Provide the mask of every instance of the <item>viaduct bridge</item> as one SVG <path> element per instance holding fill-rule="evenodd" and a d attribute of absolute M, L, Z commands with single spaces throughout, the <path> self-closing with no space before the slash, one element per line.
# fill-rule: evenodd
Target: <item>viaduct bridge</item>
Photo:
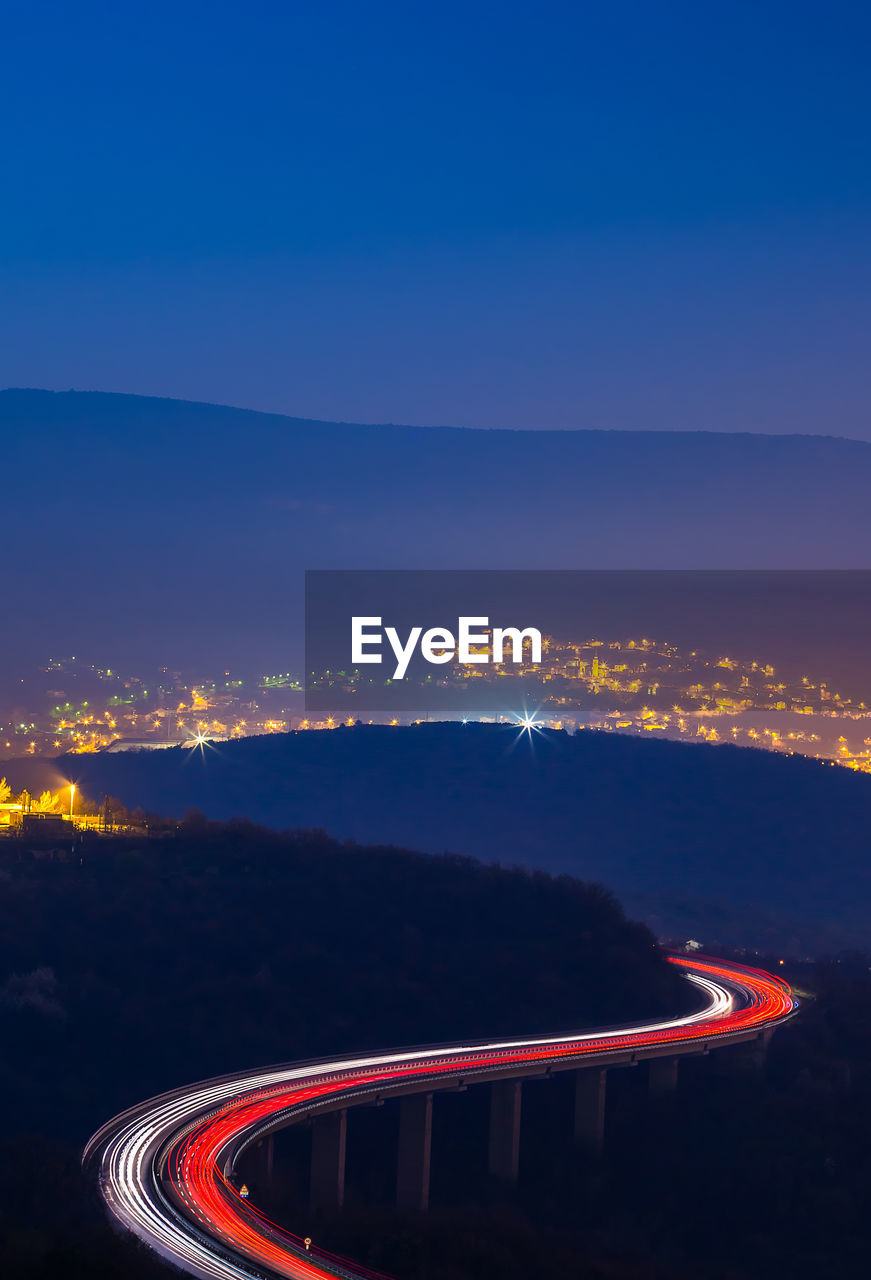
<path fill-rule="evenodd" d="M 794 1015 L 798 1007 L 786 983 L 771 974 L 722 961 L 676 954 L 670 957 L 704 998 L 697 1012 L 647 1025 L 598 1030 L 556 1038 L 543 1037 L 397 1050 L 368 1056 L 292 1064 L 205 1081 L 147 1101 L 110 1121 L 88 1142 L 83 1163 L 97 1165 L 102 1196 L 112 1217 L 167 1259 L 195 1276 L 237 1280 L 273 1280 L 278 1276 L 309 1280 L 332 1276 L 360 1280 L 365 1270 L 329 1255 L 273 1223 L 241 1195 L 236 1167 L 242 1153 L 258 1146 L 267 1175 L 271 1170 L 274 1132 L 306 1120 L 312 1124 L 311 1211 L 340 1209 L 344 1198 L 348 1109 L 398 1098 L 400 1115 L 397 1161 L 397 1204 L 419 1210 L 428 1207 L 434 1094 L 485 1084 L 491 1089 L 488 1160 L 491 1174 L 512 1183 L 518 1175 L 523 1080 L 574 1071 L 574 1132 L 579 1143 L 596 1152 L 603 1144 L 608 1071 L 647 1061 L 651 1094 L 664 1096 L 675 1089 L 680 1058 L 740 1044 L 755 1056 L 763 1053 L 774 1030 Z"/>

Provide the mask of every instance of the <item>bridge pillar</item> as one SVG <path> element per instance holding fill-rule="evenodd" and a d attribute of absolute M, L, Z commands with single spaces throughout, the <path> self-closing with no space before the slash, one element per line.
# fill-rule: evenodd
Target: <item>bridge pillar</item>
<path fill-rule="evenodd" d="M 679 1060 L 677 1056 L 651 1058 L 649 1062 L 649 1092 L 652 1097 L 661 1098 L 667 1098 L 673 1096 L 676 1090 L 678 1077 L 678 1066 Z"/>
<path fill-rule="evenodd" d="M 606 1100 L 606 1069 L 587 1068 L 577 1072 L 575 1090 L 574 1137 L 578 1144 L 597 1154 L 602 1151 L 604 1140 L 605 1108 Z"/>
<path fill-rule="evenodd" d="M 744 1066 L 752 1070 L 761 1071 L 765 1065 L 769 1046 L 774 1033 L 772 1028 L 765 1028 L 755 1040 L 745 1042 L 731 1055 Z"/>
<path fill-rule="evenodd" d="M 403 1209 L 422 1210 L 428 1209 L 430 1184 L 433 1097 L 432 1093 L 407 1095 L 401 1099 L 397 1168 L 397 1206 Z"/>
<path fill-rule="evenodd" d="M 491 1174 L 510 1183 L 516 1183 L 518 1175 L 522 1087 L 521 1080 L 499 1080 L 492 1085 L 490 1116 L 489 1151 L 488 1166 Z"/>
<path fill-rule="evenodd" d="M 316 1117 L 312 1126 L 312 1150 L 310 1196 L 310 1206 L 313 1213 L 322 1210 L 328 1211 L 341 1209 L 344 1199 L 347 1120 L 347 1110 L 342 1110 Z"/>
<path fill-rule="evenodd" d="M 264 1175 L 267 1180 L 271 1180 L 273 1175 L 274 1161 L 274 1135 L 270 1134 L 257 1143 L 258 1148 Z"/>

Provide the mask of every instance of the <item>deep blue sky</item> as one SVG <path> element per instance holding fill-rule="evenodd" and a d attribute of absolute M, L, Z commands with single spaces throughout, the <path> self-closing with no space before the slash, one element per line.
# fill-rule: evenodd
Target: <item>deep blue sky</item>
<path fill-rule="evenodd" d="M 0 214 L 0 385 L 92 388 L 216 401 L 327 419 L 483 426 L 669 428 L 817 432 L 871 438 L 866 365 L 871 198 L 868 7 L 862 4 L 750 3 L 438 3 L 50 3 L 14 0 L 4 7 L 0 70 L 3 140 Z"/>

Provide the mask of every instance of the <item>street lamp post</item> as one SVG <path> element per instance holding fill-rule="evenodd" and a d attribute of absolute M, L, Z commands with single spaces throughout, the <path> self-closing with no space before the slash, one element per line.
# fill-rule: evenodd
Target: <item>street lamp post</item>
<path fill-rule="evenodd" d="M 74 800 L 76 789 L 76 784 L 72 783 L 70 786 L 70 817 L 72 820 L 73 814 L 74 804 Z"/>

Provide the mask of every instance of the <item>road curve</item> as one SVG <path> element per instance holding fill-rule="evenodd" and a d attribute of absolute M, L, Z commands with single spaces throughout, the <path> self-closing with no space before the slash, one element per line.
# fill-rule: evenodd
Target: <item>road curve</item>
<path fill-rule="evenodd" d="M 652 1024 L 593 1031 L 554 1038 L 541 1037 L 410 1049 L 336 1060 L 292 1064 L 200 1082 L 148 1100 L 114 1118 L 89 1140 L 82 1163 L 97 1167 L 101 1194 L 112 1217 L 172 1264 L 195 1276 L 225 1280 L 273 1280 L 277 1277 L 311 1280 L 337 1276 L 352 1280 L 373 1276 L 366 1269 L 317 1249 L 305 1250 L 303 1239 L 281 1229 L 240 1196 L 233 1180 L 234 1164 L 241 1152 L 273 1129 L 373 1097 L 449 1087 L 460 1080 L 469 1082 L 677 1053 L 698 1052 L 717 1045 L 751 1039 L 791 1017 L 797 1007 L 787 983 L 763 971 L 710 959 L 676 954 L 669 957 L 705 999 L 698 1012 Z"/>

